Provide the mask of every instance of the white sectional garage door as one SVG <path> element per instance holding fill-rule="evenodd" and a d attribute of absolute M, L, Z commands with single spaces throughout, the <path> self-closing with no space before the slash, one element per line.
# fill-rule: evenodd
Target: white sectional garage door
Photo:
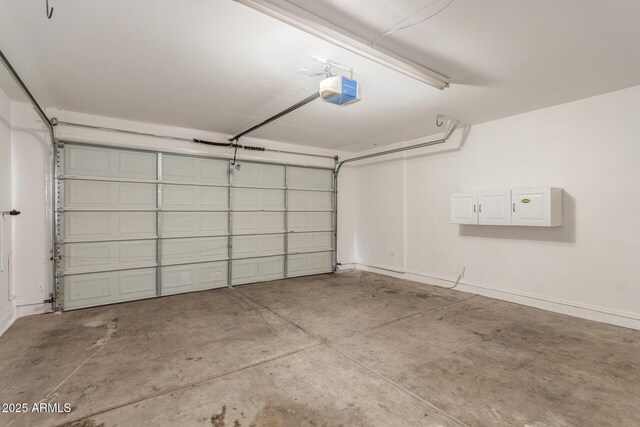
<path fill-rule="evenodd" d="M 152 297 L 333 271 L 333 252 L 335 245 L 333 170 L 243 161 L 240 169 L 231 168 L 227 159 L 132 150 L 73 143 L 66 143 L 58 148 L 56 229 L 59 256 L 56 271 L 57 304 L 67 310 Z"/>

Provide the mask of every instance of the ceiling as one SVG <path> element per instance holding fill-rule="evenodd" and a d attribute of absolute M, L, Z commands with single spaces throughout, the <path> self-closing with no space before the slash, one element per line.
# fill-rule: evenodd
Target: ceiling
<path fill-rule="evenodd" d="M 352 152 L 436 133 L 435 116 L 438 112 L 475 124 L 640 84 L 640 2 L 633 0 L 604 1 L 600 0 L 454 0 L 445 10 L 424 22 L 381 39 L 378 43 L 451 78 L 452 86 L 443 92 L 355 55 L 230 0 L 51 0 L 55 10 L 51 21 L 45 18 L 45 1 L 3 0 L 0 4 L 0 46 L 42 105 L 73 111 L 231 134 L 240 132 L 315 92 L 319 78 L 296 73 L 300 67 L 319 72 L 322 66 L 311 57 L 326 58 L 355 68 L 362 90 L 362 102 L 342 107 L 316 101 L 257 131 L 251 136 Z M 374 39 L 402 18 L 413 15 L 412 23 L 438 10 L 449 0 L 292 0 L 291 2 L 368 39 Z M 11 97 L 18 95 L 2 78 L 0 84 Z"/>

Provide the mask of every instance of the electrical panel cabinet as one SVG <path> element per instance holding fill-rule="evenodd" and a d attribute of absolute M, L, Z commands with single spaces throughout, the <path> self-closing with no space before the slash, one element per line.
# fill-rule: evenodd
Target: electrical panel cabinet
<path fill-rule="evenodd" d="M 450 222 L 456 224 L 503 225 L 534 226 L 553 227 L 562 225 L 562 189 L 547 187 L 536 188 L 456 193 L 450 194 Z"/>

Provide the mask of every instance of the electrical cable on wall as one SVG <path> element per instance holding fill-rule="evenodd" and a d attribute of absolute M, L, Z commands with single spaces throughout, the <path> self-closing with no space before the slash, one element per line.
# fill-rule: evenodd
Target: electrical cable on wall
<path fill-rule="evenodd" d="M 452 289 L 456 288 L 459 284 L 460 280 L 463 278 L 466 271 L 466 267 L 463 267 L 462 271 L 452 286 L 446 287 L 444 288 L 448 289 Z"/>

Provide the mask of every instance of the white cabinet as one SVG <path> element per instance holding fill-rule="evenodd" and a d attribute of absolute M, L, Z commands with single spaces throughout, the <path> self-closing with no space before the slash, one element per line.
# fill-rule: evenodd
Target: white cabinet
<path fill-rule="evenodd" d="M 536 188 L 457 193 L 450 194 L 450 222 L 456 224 L 505 225 L 534 226 L 552 227 L 562 225 L 562 189 L 547 187 Z"/>
<path fill-rule="evenodd" d="M 513 225 L 536 226 L 545 226 L 550 227 L 562 225 L 562 189 L 558 188 L 543 187 L 541 188 L 517 189 L 511 190 L 512 194 L 512 208 L 511 216 Z"/>
<path fill-rule="evenodd" d="M 507 225 L 511 224 L 511 193 L 508 189 L 501 191 L 488 191 L 478 192 L 477 201 L 478 199 L 478 224 L 491 225 Z"/>
<path fill-rule="evenodd" d="M 450 223 L 459 224 L 509 225 L 511 222 L 511 194 L 509 190 L 501 190 L 499 191 L 489 191 L 477 192 L 455 193 L 450 195 Z"/>
<path fill-rule="evenodd" d="M 474 192 L 469 192 L 467 193 L 455 193 L 450 195 L 450 222 L 457 224 L 478 224 L 477 207 L 477 194 Z"/>

